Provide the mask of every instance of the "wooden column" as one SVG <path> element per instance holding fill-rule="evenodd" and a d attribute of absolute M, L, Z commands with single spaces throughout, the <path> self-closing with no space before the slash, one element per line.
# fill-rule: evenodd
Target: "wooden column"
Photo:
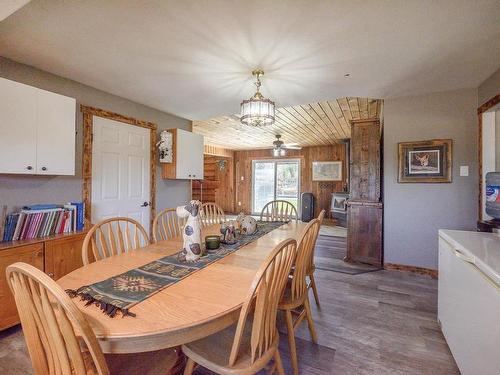
<path fill-rule="evenodd" d="M 382 267 L 382 207 L 380 189 L 381 184 L 380 161 L 380 124 L 378 119 L 370 119 L 368 120 L 351 120 L 350 186 L 350 198 L 348 202 L 348 230 L 347 253 L 345 260 L 349 262 L 360 262 Z"/>

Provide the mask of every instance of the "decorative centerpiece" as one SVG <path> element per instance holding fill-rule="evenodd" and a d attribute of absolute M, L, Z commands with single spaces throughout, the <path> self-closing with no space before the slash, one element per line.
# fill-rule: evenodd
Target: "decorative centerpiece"
<path fill-rule="evenodd" d="M 240 233 L 244 235 L 249 235 L 255 233 L 257 229 L 257 222 L 253 217 L 249 215 L 245 215 L 244 213 L 240 213 L 236 219 Z"/>
<path fill-rule="evenodd" d="M 179 218 L 188 218 L 183 230 L 183 246 L 182 257 L 189 262 L 193 262 L 199 259 L 202 255 L 201 228 L 201 221 L 199 215 L 198 216 L 201 206 L 201 202 L 193 199 L 188 205 L 177 207 L 176 212 Z"/>
<path fill-rule="evenodd" d="M 236 222 L 234 221 L 230 221 L 228 222 L 222 223 L 221 226 L 220 231 L 222 235 L 222 239 L 221 241 L 222 243 L 231 245 L 237 243 L 236 234 Z"/>

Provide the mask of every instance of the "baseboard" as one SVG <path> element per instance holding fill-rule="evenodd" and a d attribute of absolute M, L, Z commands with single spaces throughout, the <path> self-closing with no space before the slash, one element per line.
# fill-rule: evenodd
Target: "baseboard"
<path fill-rule="evenodd" d="M 438 270 L 426 268 L 407 265 L 388 263 L 384 263 L 384 269 L 391 270 L 396 270 L 414 273 L 422 275 L 426 275 L 436 279 L 438 278 Z"/>

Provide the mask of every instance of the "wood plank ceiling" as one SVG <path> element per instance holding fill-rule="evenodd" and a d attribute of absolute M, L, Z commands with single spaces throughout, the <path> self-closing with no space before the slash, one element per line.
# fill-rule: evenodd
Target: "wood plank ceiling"
<path fill-rule="evenodd" d="M 258 128 L 251 127 L 241 124 L 237 115 L 217 117 L 202 121 L 193 121 L 193 132 L 204 135 L 206 144 L 235 150 L 242 149 L 271 148 L 276 134 L 282 135 L 282 140 L 286 143 L 296 143 L 302 146 L 329 145 L 335 144 L 341 139 L 350 138 L 350 131 L 349 120 L 357 119 L 380 118 L 382 100 L 356 97 L 348 97 L 335 100 L 281 108 L 276 108 L 276 120 L 274 125 Z"/>

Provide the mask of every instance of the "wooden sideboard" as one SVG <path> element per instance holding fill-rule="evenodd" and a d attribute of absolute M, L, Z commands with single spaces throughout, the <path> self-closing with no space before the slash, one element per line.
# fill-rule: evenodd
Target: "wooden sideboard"
<path fill-rule="evenodd" d="M 38 239 L 0 243 L 0 331 L 20 323 L 14 299 L 7 283 L 6 276 L 6 268 L 11 264 L 17 262 L 24 262 L 33 265 L 46 273 L 51 277 L 56 280 L 70 272 L 82 266 L 81 250 L 86 231 L 59 235 Z"/>

